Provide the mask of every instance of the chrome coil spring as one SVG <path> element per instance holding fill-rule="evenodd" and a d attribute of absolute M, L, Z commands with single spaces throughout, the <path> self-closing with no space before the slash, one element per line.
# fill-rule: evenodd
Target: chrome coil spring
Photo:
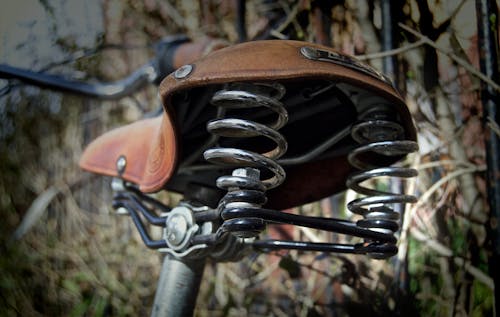
<path fill-rule="evenodd" d="M 399 228 L 400 215 L 393 206 L 399 204 L 413 203 L 417 200 L 415 196 L 374 189 L 360 183 L 383 176 L 387 177 L 408 178 L 417 176 L 417 171 L 413 168 L 382 166 L 385 160 L 374 160 L 372 156 L 387 157 L 402 156 L 418 150 L 418 145 L 415 141 L 403 140 L 404 130 L 400 124 L 384 119 L 370 119 L 352 126 L 351 137 L 361 145 L 349 154 L 348 159 L 351 165 L 362 170 L 349 176 L 346 183 L 347 187 L 367 197 L 358 198 L 348 203 L 347 207 L 352 212 L 360 215 L 364 218 L 356 222 L 358 226 L 393 236 Z M 387 254 L 375 254 L 369 254 L 375 258 L 386 258 Z"/>
<path fill-rule="evenodd" d="M 247 109 L 264 107 L 278 115 L 275 121 L 267 125 L 250 120 L 234 118 L 222 118 L 211 121 L 207 125 L 207 130 L 218 137 L 235 138 L 265 137 L 277 144 L 274 148 L 264 153 L 258 153 L 245 149 L 218 147 L 209 149 L 204 152 L 205 160 L 220 165 L 236 167 L 231 176 L 219 176 L 216 183 L 218 187 L 228 191 L 219 204 L 224 222 L 222 227 L 224 231 L 230 232 L 239 237 L 250 237 L 258 235 L 265 227 L 264 219 L 250 216 L 241 217 L 242 207 L 250 215 L 252 209 L 259 209 L 267 201 L 265 191 L 278 186 L 284 181 L 286 176 L 283 168 L 276 161 L 287 151 L 287 142 L 278 130 L 284 126 L 288 120 L 288 114 L 280 99 L 285 95 L 285 89 L 283 85 L 276 83 L 271 84 L 261 83 L 234 83 L 215 93 L 211 100 L 212 104 L 224 110 Z M 271 171 L 271 177 L 261 180 L 261 171 Z"/>

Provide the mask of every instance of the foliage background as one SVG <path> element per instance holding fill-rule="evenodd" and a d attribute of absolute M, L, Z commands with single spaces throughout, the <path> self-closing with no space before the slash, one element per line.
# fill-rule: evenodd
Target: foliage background
<path fill-rule="evenodd" d="M 489 242 L 487 230 L 489 212 L 485 199 L 485 159 L 481 105 L 479 95 L 480 82 L 472 71 L 457 64 L 457 58 L 478 70 L 477 36 L 474 1 L 407 0 L 398 2 L 398 51 L 385 54 L 398 59 L 398 84 L 415 118 L 421 151 L 403 163 L 420 169 L 419 178 L 407 185 L 407 190 L 420 196 L 419 202 L 406 210 L 402 225 L 400 253 L 390 261 L 371 260 L 363 257 L 297 253 L 255 254 L 240 263 L 210 264 L 206 269 L 196 312 L 199 316 L 325 316 L 364 315 L 482 316 L 493 314 L 493 283 L 488 271 Z M 66 95 L 3 81 L 0 87 L 0 238 L 0 316 L 147 316 L 152 303 L 161 260 L 158 254 L 145 248 L 129 218 L 116 216 L 110 206 L 109 180 L 82 173 L 76 165 L 86 143 L 112 128 L 138 119 L 143 111 L 155 109 L 159 104 L 155 87 L 149 87 L 133 96 L 116 102 L 105 102 Z M 0 15 L 0 61 L 11 65 L 63 74 L 84 80 L 114 80 L 125 76 L 152 56 L 151 44 L 167 35 L 184 33 L 195 39 L 208 35 L 236 43 L 234 1 L 113 0 L 93 1 L 59 0 L 9 0 L 2 4 Z M 379 1 L 331 1 L 332 9 L 324 13 L 329 20 L 330 46 L 347 53 L 358 55 L 380 69 L 383 62 L 373 54 L 381 51 L 380 33 L 381 21 Z M 286 12 L 288 18 L 272 33 L 278 38 L 287 27 L 301 40 L 317 41 L 313 27 L 314 7 L 322 1 L 247 1 L 248 32 L 252 37 L 266 29 L 265 13 L 273 10 Z M 334 211 L 343 213 L 345 203 L 354 195 L 348 192 L 299 208 L 294 212 L 329 215 Z M 321 232 L 294 230 L 290 233 L 296 238 L 324 240 L 332 238 Z M 167 195 L 163 199 L 177 200 L 176 195 Z"/>

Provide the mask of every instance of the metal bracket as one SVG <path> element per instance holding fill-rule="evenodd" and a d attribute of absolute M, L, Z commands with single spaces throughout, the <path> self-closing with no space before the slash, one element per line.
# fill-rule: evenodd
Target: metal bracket
<path fill-rule="evenodd" d="M 300 53 L 305 57 L 311 60 L 318 61 L 322 61 L 329 62 L 341 65 L 364 73 L 384 82 L 385 83 L 393 87 L 395 87 L 391 79 L 383 74 L 379 71 L 372 67 L 350 56 L 337 53 L 337 52 L 325 50 L 309 46 L 304 46 L 300 48 Z"/>

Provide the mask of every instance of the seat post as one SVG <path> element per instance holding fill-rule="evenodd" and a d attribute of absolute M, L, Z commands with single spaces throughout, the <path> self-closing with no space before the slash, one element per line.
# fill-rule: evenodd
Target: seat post
<path fill-rule="evenodd" d="M 205 258 L 193 260 L 175 258 L 168 253 L 164 258 L 162 268 L 151 314 L 152 317 L 177 316 L 192 316 L 193 314 L 204 268 L 206 260 Z"/>

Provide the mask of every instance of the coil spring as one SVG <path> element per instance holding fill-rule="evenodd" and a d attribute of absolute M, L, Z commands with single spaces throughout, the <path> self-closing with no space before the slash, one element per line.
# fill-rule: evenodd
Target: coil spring
<path fill-rule="evenodd" d="M 232 217 L 231 209 L 237 208 L 258 209 L 267 201 L 265 191 L 280 185 L 286 177 L 284 169 L 276 161 L 287 151 L 287 141 L 277 130 L 284 126 L 288 120 L 288 114 L 280 100 L 285 95 L 285 89 L 283 85 L 276 83 L 269 84 L 263 83 L 237 83 L 215 93 L 211 100 L 212 104 L 222 109 L 246 109 L 264 107 L 275 113 L 278 117 L 273 123 L 266 125 L 254 121 L 234 118 L 225 118 L 213 120 L 207 124 L 207 130 L 211 133 L 220 137 L 235 138 L 266 137 L 276 143 L 276 147 L 266 153 L 258 153 L 244 149 L 218 147 L 209 149 L 204 152 L 204 159 L 214 164 L 237 167 L 230 176 L 222 176 L 217 179 L 216 185 L 220 188 L 228 191 L 219 204 L 224 222 L 222 227 L 224 231 L 230 232 L 239 237 L 252 237 L 257 235 L 266 228 L 263 219 L 255 217 Z M 260 170 L 267 170 L 271 172 L 271 177 L 260 180 Z"/>
<path fill-rule="evenodd" d="M 391 206 L 397 204 L 413 203 L 417 200 L 415 196 L 374 189 L 361 185 L 362 182 L 382 176 L 404 178 L 409 178 L 417 176 L 417 171 L 411 168 L 399 167 L 383 167 L 381 163 L 377 164 L 368 159 L 367 153 L 388 157 L 405 155 L 418 150 L 418 145 L 415 141 L 401 140 L 404 136 L 404 129 L 400 124 L 384 119 L 377 118 L 359 123 L 353 126 L 351 133 L 352 138 L 361 145 L 349 154 L 348 159 L 351 165 L 363 171 L 348 176 L 347 187 L 365 196 L 349 202 L 347 206 L 351 212 L 361 215 L 364 219 L 357 221 L 357 226 L 381 232 L 394 237 L 395 232 L 399 229 L 400 214 Z M 377 253 L 369 253 L 374 258 L 386 258 L 393 254 Z M 394 254 L 397 250 L 395 244 L 389 243 L 393 245 Z"/>

